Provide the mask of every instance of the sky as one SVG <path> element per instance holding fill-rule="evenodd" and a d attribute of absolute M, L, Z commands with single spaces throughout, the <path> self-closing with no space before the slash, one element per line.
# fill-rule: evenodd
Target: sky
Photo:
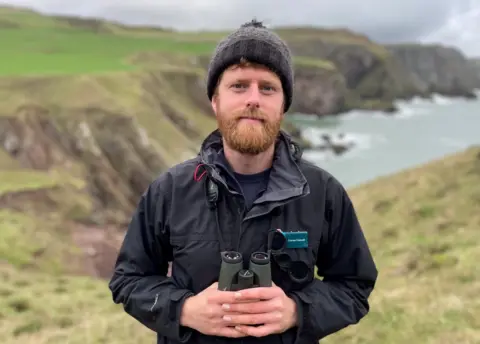
<path fill-rule="evenodd" d="M 8 4 L 31 7 L 45 13 L 100 17 L 135 25 L 155 25 L 181 30 L 214 29 L 232 29 L 255 17 L 270 26 L 299 25 L 310 25 L 324 27 L 347 28 L 364 34 L 379 43 L 390 43 L 418 41 L 423 42 L 436 42 L 454 46 L 460 49 L 468 56 L 480 56 L 480 0 L 361 0 L 272 0 L 85 0 L 81 1 L 65 0 L 0 0 L 0 4 Z"/>

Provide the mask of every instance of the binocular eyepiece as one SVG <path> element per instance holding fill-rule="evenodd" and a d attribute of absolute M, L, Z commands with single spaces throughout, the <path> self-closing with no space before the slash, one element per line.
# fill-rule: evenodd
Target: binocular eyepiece
<path fill-rule="evenodd" d="M 270 257 L 268 253 L 260 252 L 253 252 L 250 257 L 248 269 L 244 269 L 243 257 L 239 252 L 233 251 L 225 251 L 220 254 L 222 260 L 218 286 L 218 290 L 229 291 L 235 291 L 255 287 L 268 287 L 272 286 L 272 282 L 270 261 Z"/>

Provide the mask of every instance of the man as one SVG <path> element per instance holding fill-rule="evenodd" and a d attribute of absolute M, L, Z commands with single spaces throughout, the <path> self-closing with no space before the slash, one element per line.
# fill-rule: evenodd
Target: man
<path fill-rule="evenodd" d="M 291 54 L 286 43 L 256 20 L 243 25 L 220 43 L 215 51 L 208 70 L 208 95 L 218 122 L 218 129 L 206 138 L 197 157 L 172 167 L 160 175 L 143 194 L 129 226 L 109 285 L 116 303 L 122 303 L 127 313 L 158 334 L 158 343 L 313 343 L 362 319 L 369 311 L 368 298 L 376 283 L 377 271 L 351 202 L 342 185 L 332 176 L 320 168 L 303 160 L 298 146 L 280 128 L 281 122 L 293 100 L 293 76 Z M 241 252 L 246 266 L 253 252 L 271 252 L 272 285 L 238 290 L 225 290 L 218 286 L 221 263 L 220 252 L 229 251 Z M 168 262 L 172 262 L 171 276 L 167 276 Z M 284 246 L 273 246 L 278 237 Z M 314 268 L 323 279 L 314 278 Z"/>

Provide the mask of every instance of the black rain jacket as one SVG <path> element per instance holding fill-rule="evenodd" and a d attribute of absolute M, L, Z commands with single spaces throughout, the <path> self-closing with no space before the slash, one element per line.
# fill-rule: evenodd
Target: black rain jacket
<path fill-rule="evenodd" d="M 115 303 L 123 304 L 125 311 L 144 325 L 157 333 L 157 344 L 190 343 L 225 343 L 316 344 L 322 338 L 359 321 L 369 312 L 369 298 L 377 278 L 377 270 L 351 201 L 342 185 L 326 171 L 301 159 L 301 151 L 285 132 L 281 132 L 277 141 L 274 161 L 267 189 L 247 212 L 244 208 L 243 196 L 235 191 L 227 182 L 216 163 L 222 144 L 220 133 L 217 129 L 206 138 L 197 157 L 172 167 L 158 177 L 142 195 L 125 236 L 109 286 Z M 306 281 L 293 283 L 287 270 L 280 268 L 281 264 L 272 262 L 272 278 L 297 304 L 298 326 L 283 333 L 260 338 L 246 337 L 237 339 L 206 336 L 192 329 L 179 325 L 180 311 L 186 298 L 199 292 L 218 280 L 221 262 L 220 251 L 226 249 L 239 251 L 247 260 L 252 252 L 267 250 L 269 231 L 276 228 L 286 231 L 308 231 L 308 248 L 290 248 L 286 250 L 292 261 L 301 261 L 307 264 L 310 273 Z M 168 262 L 172 262 L 172 277 L 167 277 Z M 314 278 L 314 267 L 321 278 Z"/>

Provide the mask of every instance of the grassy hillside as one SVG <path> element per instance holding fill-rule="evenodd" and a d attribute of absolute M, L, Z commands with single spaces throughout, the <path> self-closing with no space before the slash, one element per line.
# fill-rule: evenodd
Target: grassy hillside
<path fill-rule="evenodd" d="M 372 247 L 380 273 L 378 285 L 372 297 L 372 312 L 362 324 L 330 338 L 326 343 L 454 343 L 480 343 L 480 271 L 478 264 L 480 255 L 480 146 L 462 153 L 362 185 L 350 191 L 358 214 Z"/>
<path fill-rule="evenodd" d="M 210 55 L 217 43 L 228 32 L 206 32 L 182 33 L 150 28 L 139 29 L 104 21 L 64 17 L 44 16 L 29 10 L 22 11 L 7 7 L 0 7 L 0 40 L 2 44 L 2 54 L 0 62 L 10 62 L 0 64 L 0 75 L 8 76 L 65 74 L 106 73 L 113 71 L 131 71 L 139 67 L 130 59 L 139 52 L 161 52 L 168 56 L 174 54 L 168 61 L 158 60 L 158 66 L 182 62 L 177 59 Z M 278 30 L 283 37 L 294 40 L 303 40 L 313 36 L 318 39 L 324 36 L 334 41 L 347 43 L 356 42 L 376 48 L 375 44 L 348 32 L 315 30 L 308 31 L 289 29 Z M 296 58 L 298 63 L 312 64 L 312 59 L 300 57 Z M 156 54 L 155 60 L 161 56 Z M 332 65 L 326 62 L 327 67 Z M 323 64 L 319 59 L 318 64 Z"/>
<path fill-rule="evenodd" d="M 480 291 L 480 273 L 477 263 L 480 258 L 479 234 L 480 216 L 480 146 L 431 163 L 371 182 L 350 191 L 380 270 L 379 283 L 371 299 L 372 307 L 370 315 L 358 325 L 329 337 L 326 343 L 451 343 L 476 343 L 480 341 L 480 301 L 477 296 Z M 26 262 L 34 260 L 32 242 L 24 238 L 35 232 L 43 241 L 35 242 L 34 246 L 61 247 L 66 244 L 50 233 L 48 227 L 30 227 L 36 220 L 17 213 L 7 213 L 7 223 L 23 229 L 9 232 L 8 250 L 0 250 L 0 261 L 7 259 L 0 267 L 0 276 L 5 283 L 0 284 L 0 336 L 5 344 L 54 343 L 90 344 L 107 342 L 118 344 L 134 342 L 148 344 L 154 339 L 153 334 L 125 315 L 121 308 L 113 305 L 105 282 L 82 277 L 69 277 L 57 273 L 47 265 L 29 271 L 28 267 L 19 268 Z M 17 258 L 8 257 L 10 251 L 16 251 Z"/>

